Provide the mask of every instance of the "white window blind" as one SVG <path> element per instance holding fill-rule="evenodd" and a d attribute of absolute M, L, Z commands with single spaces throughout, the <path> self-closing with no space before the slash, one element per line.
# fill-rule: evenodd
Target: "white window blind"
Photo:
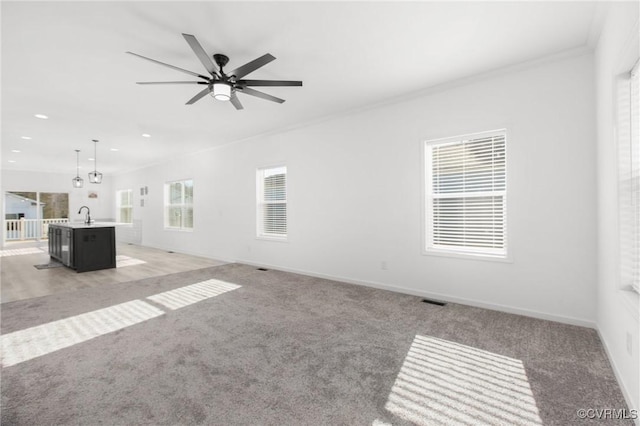
<path fill-rule="evenodd" d="M 264 237 L 284 239 L 287 237 L 287 171 L 286 166 L 273 167 L 258 169 L 257 174 L 257 221 L 258 237 Z"/>
<path fill-rule="evenodd" d="M 193 229 L 193 181 L 192 179 L 169 182 L 165 183 L 165 228 L 174 229 L 190 230 Z"/>
<path fill-rule="evenodd" d="M 637 62 L 632 70 L 630 86 L 631 92 L 631 151 L 632 163 L 631 167 L 632 171 L 632 194 L 634 209 L 634 231 L 633 272 L 632 287 L 638 292 L 640 292 L 640 62 Z"/>
<path fill-rule="evenodd" d="M 619 158 L 619 185 L 618 192 L 619 196 L 621 283 L 623 287 L 640 291 L 640 71 L 640 61 L 631 70 L 628 77 L 620 82 L 618 93 L 618 136 Z"/>
<path fill-rule="evenodd" d="M 117 221 L 121 223 L 133 223 L 132 212 L 133 208 L 133 204 L 132 189 L 127 190 L 123 190 L 117 191 L 116 197 L 117 201 Z"/>
<path fill-rule="evenodd" d="M 426 233 L 427 251 L 460 253 L 498 257 L 506 257 L 506 132 L 502 130 L 426 142 L 426 202 L 427 220 Z"/>

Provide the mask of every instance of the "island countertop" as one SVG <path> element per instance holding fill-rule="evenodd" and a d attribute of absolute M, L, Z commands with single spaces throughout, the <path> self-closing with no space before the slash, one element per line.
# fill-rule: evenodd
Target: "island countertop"
<path fill-rule="evenodd" d="M 105 228 L 114 227 L 119 224 L 112 222 L 93 222 L 90 224 L 86 224 L 82 222 L 65 222 L 63 223 L 57 223 L 49 224 L 50 227 L 54 227 L 56 226 L 75 229 L 84 229 L 101 228 Z"/>

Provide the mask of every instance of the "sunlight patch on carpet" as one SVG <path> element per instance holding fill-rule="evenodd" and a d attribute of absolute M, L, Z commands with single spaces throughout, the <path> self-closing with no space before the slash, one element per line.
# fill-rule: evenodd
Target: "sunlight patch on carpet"
<path fill-rule="evenodd" d="M 101 336 L 150 319 L 165 314 L 162 310 L 140 300 L 135 300 L 128 302 L 26 329 L 0 336 L 0 347 L 2 351 L 2 366 L 7 367 Z"/>
<path fill-rule="evenodd" d="M 18 255 L 37 254 L 41 254 L 49 251 L 44 249 L 35 247 L 31 247 L 32 248 L 9 249 L 4 250 L 0 250 L 0 257 L 13 256 Z"/>
<path fill-rule="evenodd" d="M 463 425 L 493 424 L 528 425 L 543 425 L 522 361 L 475 348 L 436 338 L 416 335 L 392 388 L 385 407 L 392 414 L 419 425 L 449 425 L 453 423 Z"/>
<path fill-rule="evenodd" d="M 148 297 L 147 299 L 173 310 L 181 308 L 219 295 L 236 289 L 242 286 L 214 279 L 210 279 L 205 281 Z"/>
<path fill-rule="evenodd" d="M 147 263 L 146 261 L 139 259 L 138 259 L 123 255 L 117 255 L 116 258 L 116 268 L 120 268 L 130 266 L 142 264 Z"/>
<path fill-rule="evenodd" d="M 0 347 L 2 359 L 2 367 L 8 367 L 54 352 L 162 315 L 167 313 L 161 309 L 141 300 L 134 300 L 129 302 L 116 305 L 7 334 L 0 336 Z M 151 296 L 147 299 L 173 310 L 216 296 L 241 287 L 242 286 L 214 279 L 204 281 Z"/>

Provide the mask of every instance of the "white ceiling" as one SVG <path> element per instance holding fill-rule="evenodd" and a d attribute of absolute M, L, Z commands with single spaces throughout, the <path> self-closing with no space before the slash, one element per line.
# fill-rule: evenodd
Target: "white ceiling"
<path fill-rule="evenodd" d="M 75 173 L 75 149 L 81 149 L 81 174 L 93 170 L 93 139 L 98 139 L 98 170 L 108 175 L 164 161 L 182 153 L 201 150 L 261 134 L 289 128 L 410 94 L 433 86 L 564 51 L 587 46 L 597 33 L 599 6 L 592 2 L 219 2 L 1 2 L 2 35 L 2 169 Z M 303 80 L 303 87 L 257 88 L 287 100 L 283 105 L 240 94 L 245 110 L 237 111 L 229 104 L 206 97 L 193 105 L 184 105 L 202 86 L 136 86 L 135 81 L 191 80 L 191 76 L 123 53 L 130 51 L 199 73 L 207 73 L 180 33 L 194 34 L 208 53 L 224 53 L 230 57 L 229 70 L 269 52 L 278 58 L 245 78 Z M 48 121 L 34 118 L 36 113 L 49 115 Z"/>

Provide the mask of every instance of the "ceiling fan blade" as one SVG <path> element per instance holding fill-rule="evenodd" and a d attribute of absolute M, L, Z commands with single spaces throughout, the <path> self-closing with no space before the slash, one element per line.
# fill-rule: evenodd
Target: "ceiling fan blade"
<path fill-rule="evenodd" d="M 236 110 L 240 110 L 244 109 L 244 108 L 237 96 L 235 92 L 231 95 L 230 101 L 236 109 Z"/>
<path fill-rule="evenodd" d="M 210 88 L 208 87 L 207 87 L 197 94 L 186 103 L 186 105 L 190 105 L 196 102 L 211 92 Z"/>
<path fill-rule="evenodd" d="M 183 36 L 205 68 L 211 75 L 217 75 L 218 73 L 217 67 L 214 64 L 211 57 L 209 57 L 201 45 L 193 35 L 182 33 Z"/>
<path fill-rule="evenodd" d="M 275 97 L 271 95 L 246 87 L 236 89 L 243 93 L 261 98 L 267 100 L 279 103 L 281 103 L 285 102 L 285 100 L 280 98 Z"/>
<path fill-rule="evenodd" d="M 302 81 L 292 81 L 270 80 L 240 80 L 236 83 L 243 86 L 302 86 Z"/>
<path fill-rule="evenodd" d="M 234 76 L 239 79 L 263 66 L 272 61 L 276 59 L 276 58 L 269 54 L 266 54 L 248 63 L 237 68 L 231 72 L 226 74 L 230 76 Z"/>
<path fill-rule="evenodd" d="M 209 84 L 208 82 L 200 81 L 170 81 L 166 82 L 136 82 L 136 84 L 146 85 L 159 84 Z"/>
<path fill-rule="evenodd" d="M 125 52 L 127 53 L 136 56 L 167 67 L 186 73 L 207 80 L 211 79 L 210 78 L 194 72 L 187 70 L 168 64 L 149 58 L 129 51 Z"/>

